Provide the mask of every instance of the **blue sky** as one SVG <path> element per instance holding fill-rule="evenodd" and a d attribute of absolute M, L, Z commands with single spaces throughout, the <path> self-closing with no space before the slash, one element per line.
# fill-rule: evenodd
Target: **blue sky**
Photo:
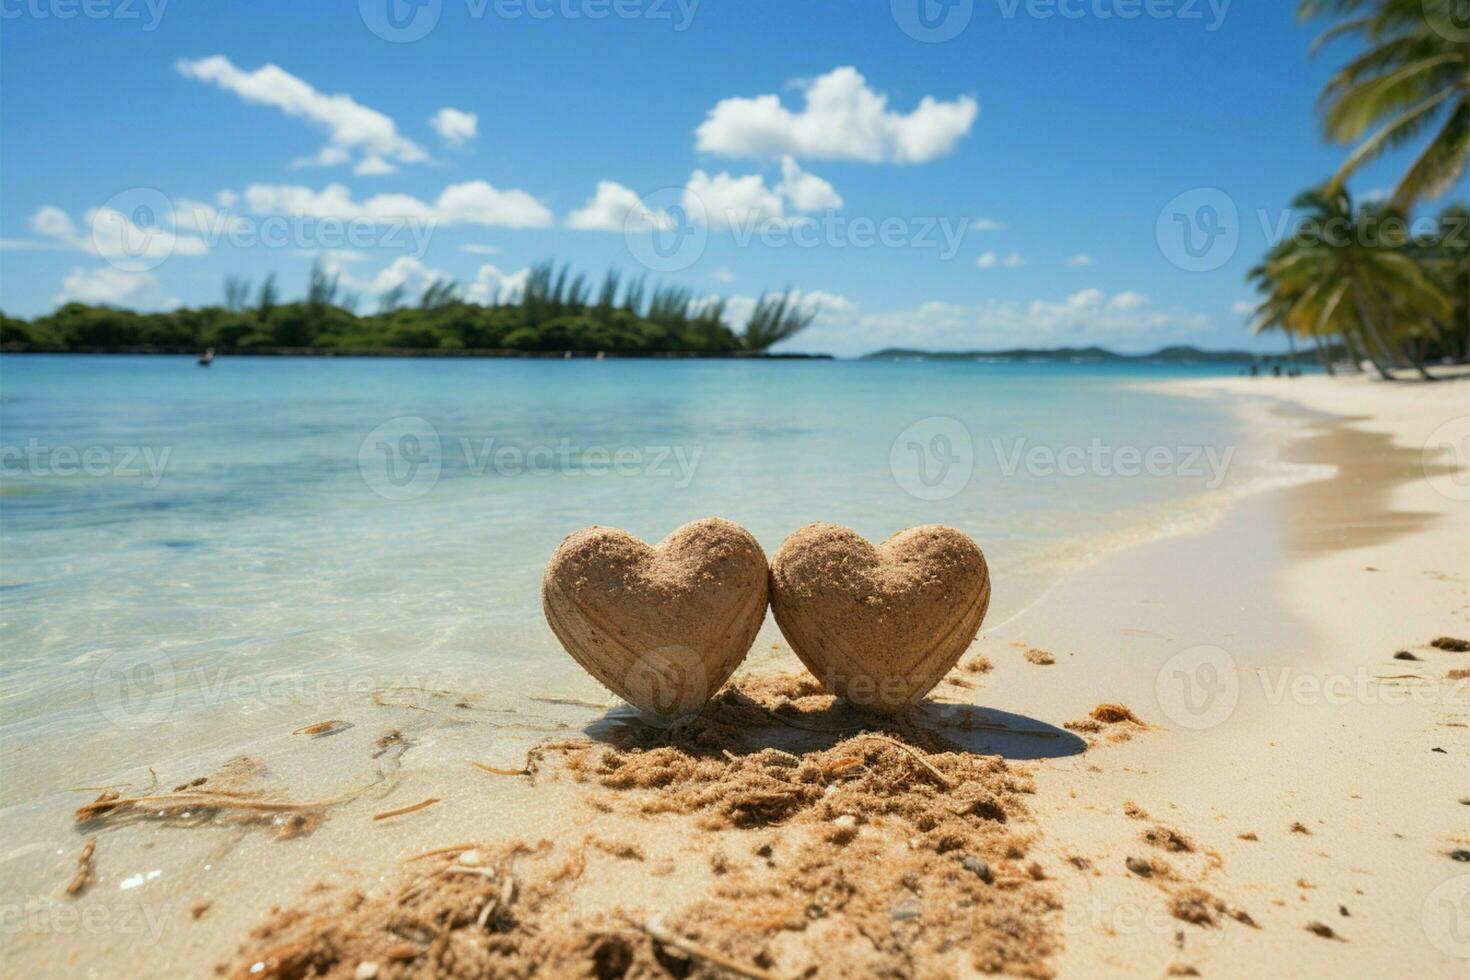
<path fill-rule="evenodd" d="M 1314 98 L 1342 51 L 1307 59 L 1313 30 L 1294 23 L 1292 3 L 1233 0 L 828 0 L 398 0 L 204 2 L 170 0 L 0 0 L 0 309 L 30 317 L 72 298 L 143 308 L 219 303 L 225 274 L 278 275 L 285 295 L 300 295 L 314 260 L 331 263 L 371 310 L 381 289 L 452 275 L 476 298 L 513 290 L 527 264 L 554 257 L 599 275 L 608 265 L 731 297 L 736 314 L 763 290 L 796 287 L 823 312 L 795 347 L 851 354 L 889 345 L 963 349 L 1097 343 L 1132 352 L 1170 343 L 1248 347 L 1245 277 L 1295 192 L 1332 174 L 1345 152 L 1319 139 Z M 1386 158 L 1354 183 L 1360 194 L 1392 185 L 1404 158 Z M 947 41 L 923 40 L 913 14 L 922 2 Z"/>

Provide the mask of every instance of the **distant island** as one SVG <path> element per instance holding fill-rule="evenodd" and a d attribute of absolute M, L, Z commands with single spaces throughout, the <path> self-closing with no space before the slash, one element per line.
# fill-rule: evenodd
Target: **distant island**
<path fill-rule="evenodd" d="M 888 348 L 865 355 L 864 360 L 951 360 L 997 362 L 1127 363 L 1248 363 L 1259 359 L 1281 357 L 1286 354 L 1259 354 L 1244 350 L 1205 350 L 1191 346 L 1168 346 L 1152 353 L 1136 355 L 1121 354 L 1101 347 L 1093 346 L 1082 348 L 1068 347 L 1035 349 L 1023 348 L 989 351 L 932 351 L 898 348 Z"/>
<path fill-rule="evenodd" d="M 643 276 L 625 282 L 612 270 L 597 284 L 569 268 L 546 262 L 532 267 L 523 284 L 505 296 L 477 297 L 484 302 L 470 301 L 455 281 L 434 281 L 413 299 L 401 285 L 380 295 L 376 312 L 358 315 L 359 297 L 341 288 L 340 279 L 320 264 L 313 268 L 306 297 L 297 301 L 282 301 L 272 274 L 257 287 L 237 276 L 226 277 L 222 304 L 149 313 L 69 302 L 51 313 L 27 321 L 0 314 L 0 350 L 9 353 L 67 353 L 230 354 L 316 356 L 625 356 L 772 357 L 768 349 L 806 329 L 816 312 L 791 291 L 762 295 L 737 331 L 726 322 L 727 301 L 678 286 L 649 286 Z"/>

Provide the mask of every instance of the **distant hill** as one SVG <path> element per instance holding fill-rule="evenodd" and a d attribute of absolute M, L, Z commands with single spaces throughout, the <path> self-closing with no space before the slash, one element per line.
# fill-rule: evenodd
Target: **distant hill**
<path fill-rule="evenodd" d="M 1168 346 L 1150 354 L 1125 355 L 1100 347 L 1093 346 L 1082 348 L 1067 347 L 1044 349 L 1019 348 L 993 351 L 931 351 L 897 348 L 884 349 L 862 356 L 866 360 L 967 360 L 995 362 L 1133 363 L 1202 363 L 1249 362 L 1260 357 L 1276 357 L 1285 355 L 1260 355 L 1244 350 L 1204 350 L 1190 346 Z"/>

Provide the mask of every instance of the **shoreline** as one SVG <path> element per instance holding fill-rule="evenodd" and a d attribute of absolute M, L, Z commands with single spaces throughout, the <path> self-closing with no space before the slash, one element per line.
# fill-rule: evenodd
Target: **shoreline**
<path fill-rule="evenodd" d="M 1176 383 L 1196 391 L 1279 395 L 1336 421 L 1292 423 L 1307 435 L 1289 446 L 1341 471 L 1335 478 L 1247 496 L 1209 527 L 1126 547 L 1064 577 L 1021 616 L 986 629 L 970 654 L 988 657 L 995 669 L 936 689 L 937 712 L 972 703 L 1009 725 L 1056 730 L 1104 701 L 1128 704 L 1151 729 L 1089 736 L 1086 751 L 1037 753 L 1034 738 L 982 735 L 975 751 L 999 753 L 1035 779 L 1032 855 L 1061 904 L 1052 922 L 1062 948 L 1037 964 L 1066 975 L 1132 975 L 1189 965 L 1208 975 L 1270 961 L 1280 975 L 1411 968 L 1438 977 L 1463 964 L 1430 942 L 1423 910 L 1435 888 L 1460 870 L 1443 853 L 1463 831 L 1466 787 L 1444 784 L 1470 757 L 1470 729 L 1437 727 L 1466 722 L 1467 703 L 1377 704 L 1271 701 L 1281 679 L 1348 677 L 1470 665 L 1470 657 L 1421 649 L 1432 635 L 1468 633 L 1463 562 L 1453 545 L 1465 539 L 1465 515 L 1413 473 L 1418 447 L 1449 385 L 1377 390 L 1371 381 L 1206 379 Z M 502 738 L 490 704 L 405 690 L 345 717 L 357 727 L 316 744 L 283 734 L 231 748 L 268 761 L 298 797 L 331 798 L 370 778 L 378 763 L 321 769 L 331 758 L 366 759 L 381 727 L 394 725 L 414 742 L 367 799 L 345 805 L 305 840 L 278 841 L 249 828 L 133 824 L 99 834 L 97 884 L 83 903 L 158 911 L 156 940 L 144 949 L 120 929 L 79 946 L 52 933 L 12 940 L 13 962 L 100 969 L 124 956 L 155 970 L 201 972 L 229 958 L 270 905 L 294 906 L 313 886 L 383 888 L 400 859 L 452 841 L 550 836 L 567 846 L 591 833 L 636 844 L 648 858 L 634 863 L 611 858 L 590 869 L 577 907 L 678 905 L 714 883 L 700 859 L 715 845 L 741 861 L 768 833 L 724 830 L 713 841 L 682 816 L 636 819 L 587 806 L 588 788 L 566 779 L 527 780 L 474 773 L 465 759 L 513 769 L 531 746 L 556 734 Z M 1158 692 L 1166 667 L 1179 653 L 1202 645 L 1224 650 L 1238 672 L 1239 698 L 1227 717 L 1201 729 Z M 10 850 L 0 868 L 30 881 L 63 883 L 75 865 L 78 835 L 50 854 L 45 838 Z M 1154 854 L 1138 835 L 1153 824 L 1167 824 L 1193 840 L 1193 852 L 1167 855 L 1177 880 L 1142 880 L 1123 868 L 1124 858 Z M 1232 921 L 1205 926 L 1180 921 L 1168 909 L 1184 887 L 1200 888 L 1249 912 L 1259 930 Z M 618 730 L 620 715 L 599 721 L 609 698 L 543 705 L 545 731 Z M 799 668 L 768 620 L 738 678 Z M 1363 514 L 1329 510 L 1321 526 L 1292 535 L 1346 480 L 1359 487 L 1382 462 Z M 378 825 L 367 816 L 433 796 L 446 803 Z M 1384 418 L 1343 420 L 1345 403 L 1368 398 Z M 1375 616 L 1374 596 L 1389 589 L 1399 616 Z M 1022 654 L 1038 647 L 1054 653 L 1056 664 L 1039 667 Z M 1311 935 L 1307 922 L 1329 923 L 1343 942 Z M 1418 664 L 1388 659 L 1400 647 L 1417 651 Z M 1148 822 L 1127 815 L 1125 803 L 1150 813 Z M 1392 513 L 1422 515 L 1406 524 Z"/>

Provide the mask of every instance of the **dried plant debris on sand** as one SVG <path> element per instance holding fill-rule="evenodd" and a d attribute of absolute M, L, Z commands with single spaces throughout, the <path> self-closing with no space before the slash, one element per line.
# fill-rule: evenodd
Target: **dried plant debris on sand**
<path fill-rule="evenodd" d="M 281 787 L 274 785 L 268 765 L 256 756 L 236 756 L 210 775 L 191 778 L 167 790 L 159 788 L 156 774 L 150 786 L 125 793 L 118 787 L 106 789 L 95 800 L 76 809 L 75 823 L 89 829 L 110 827 L 140 821 L 150 821 L 185 827 L 224 822 L 269 827 L 282 839 L 308 834 L 318 826 L 332 807 L 347 803 L 387 777 L 381 768 L 374 780 L 331 798 L 316 800 L 293 800 Z M 378 755 L 388 755 L 387 762 L 392 766 L 409 744 L 400 737 Z"/>
<path fill-rule="evenodd" d="M 228 972 L 242 977 L 561 976 L 632 977 L 850 975 L 953 975 L 980 971 L 1044 977 L 1057 940 L 1059 901 L 1027 862 L 1036 832 L 1026 804 L 1031 779 L 999 758 L 968 753 L 932 732 L 869 719 L 869 731 L 847 731 L 842 710 L 801 677 L 765 677 L 725 689 L 696 721 L 672 730 L 618 729 L 613 743 L 565 742 L 546 767 L 552 779 L 564 772 L 588 786 L 598 807 L 660 823 L 707 875 L 667 879 L 663 895 L 611 907 L 582 895 L 592 862 L 615 862 L 623 874 L 644 866 L 630 852 L 591 836 L 552 844 L 473 845 L 473 865 L 454 847 L 405 863 L 401 880 L 380 893 L 322 896 L 316 906 L 279 913 L 244 945 Z M 783 734 L 775 718 L 794 722 Z"/>

